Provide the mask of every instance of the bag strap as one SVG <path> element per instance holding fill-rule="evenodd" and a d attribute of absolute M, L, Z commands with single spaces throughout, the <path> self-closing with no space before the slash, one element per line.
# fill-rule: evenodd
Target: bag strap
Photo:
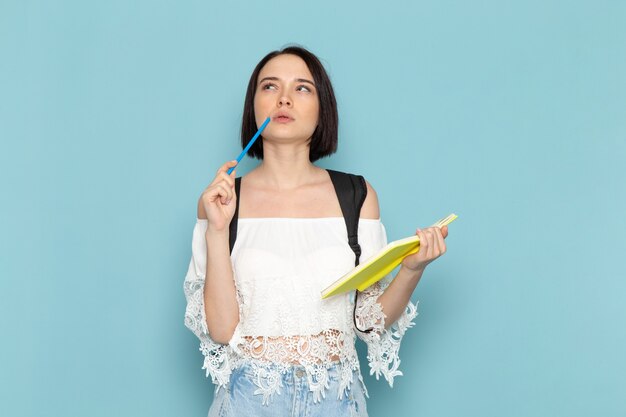
<path fill-rule="evenodd" d="M 361 248 L 358 242 L 358 225 L 361 209 L 367 195 L 367 186 L 363 176 L 345 173 L 331 170 L 327 170 L 329 173 L 337 194 L 347 228 L 349 245 L 355 254 L 355 267 L 359 265 L 361 252 Z M 356 322 L 356 310 L 359 291 L 356 289 L 355 296 L 353 318 L 355 329 L 363 333 L 370 333 L 374 328 L 364 330 L 359 329 Z"/>
<path fill-rule="evenodd" d="M 358 222 L 361 208 L 367 194 L 367 190 L 364 177 L 331 170 L 327 170 L 329 173 L 337 194 L 347 229 L 349 245 L 355 254 L 355 266 L 359 265 L 361 252 L 361 248 L 358 242 Z"/>
<path fill-rule="evenodd" d="M 234 215 L 229 225 L 229 239 L 230 253 L 232 253 L 236 238 L 237 233 L 237 229 L 239 209 L 240 191 L 241 181 L 241 177 L 236 177 L 235 181 L 236 206 Z"/>

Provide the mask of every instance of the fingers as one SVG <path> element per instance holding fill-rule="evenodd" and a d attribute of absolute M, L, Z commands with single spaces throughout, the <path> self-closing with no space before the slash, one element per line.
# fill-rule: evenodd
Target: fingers
<path fill-rule="evenodd" d="M 236 174 L 236 170 L 233 170 L 229 176 L 225 171 L 220 171 L 217 177 L 222 181 L 218 184 L 228 191 L 228 197 L 226 201 L 222 201 L 223 204 L 229 204 L 232 199 L 236 197 L 235 188 L 235 184 L 234 175 Z"/>
<path fill-rule="evenodd" d="M 438 256 L 442 255 L 446 250 L 446 246 L 445 244 L 442 230 L 438 227 L 435 227 L 435 240 L 438 251 Z"/>
<path fill-rule="evenodd" d="M 227 172 L 231 167 L 235 167 L 237 165 L 237 161 L 235 160 L 231 160 L 222 165 L 217 171 L 216 173 L 216 177 L 214 179 L 211 184 L 212 185 L 224 178 L 221 174 L 223 174 L 222 173 L 228 177 L 233 178 L 235 174 L 235 170 L 228 176 Z"/>
<path fill-rule="evenodd" d="M 439 227 L 430 227 L 423 230 L 418 229 L 416 232 L 420 238 L 420 251 L 427 262 L 431 261 L 443 254 L 446 250 L 443 234 Z"/>
<path fill-rule="evenodd" d="M 220 171 L 216 177 L 216 181 L 221 181 L 225 182 L 228 187 L 234 189 L 235 184 L 235 180 L 233 179 L 232 175 L 235 174 L 235 169 L 229 176 L 225 171 Z"/>
<path fill-rule="evenodd" d="M 435 233 L 432 227 L 431 227 L 427 229 L 426 230 L 428 238 L 428 243 L 429 247 L 428 256 L 429 259 L 433 259 L 436 257 L 437 247 L 436 242 Z"/>
<path fill-rule="evenodd" d="M 233 194 L 230 189 L 226 187 L 221 183 L 219 183 L 210 187 L 210 197 L 211 201 L 215 201 L 219 199 L 219 200 L 223 205 L 227 204 L 232 198 Z"/>
<path fill-rule="evenodd" d="M 420 237 L 420 251 L 422 251 L 424 257 L 428 260 L 432 259 L 433 255 L 433 250 L 435 249 L 432 228 L 427 228 L 422 230 L 421 231 L 422 237 Z"/>
<path fill-rule="evenodd" d="M 221 204 L 229 204 L 232 199 L 236 198 L 235 191 L 235 181 L 236 169 L 233 170 L 230 175 L 226 172 L 232 167 L 234 167 L 238 164 L 236 160 L 231 160 L 222 165 L 217 171 L 214 179 L 211 184 L 207 188 L 208 193 L 209 191 L 211 201 L 216 201 L 219 197 Z"/>
<path fill-rule="evenodd" d="M 216 202 L 218 199 L 222 205 L 228 205 L 233 198 L 236 198 L 235 189 L 235 180 L 236 170 L 232 170 L 231 175 L 227 174 L 228 169 L 237 165 L 236 159 L 225 163 L 216 171 L 216 176 L 210 185 L 207 187 L 206 192 L 209 197 L 209 201 Z"/>
<path fill-rule="evenodd" d="M 416 233 L 417 233 L 420 239 L 420 247 L 419 252 L 422 252 L 422 254 L 426 255 L 428 254 L 429 246 L 428 238 L 426 233 L 425 230 L 419 229 L 418 228 Z"/>
<path fill-rule="evenodd" d="M 220 173 L 221 172 L 227 172 L 230 168 L 235 166 L 237 165 L 237 161 L 235 160 L 230 160 L 232 161 L 228 161 L 219 168 L 216 174 L 216 175 Z"/>
<path fill-rule="evenodd" d="M 432 238 L 432 250 L 431 254 L 433 260 L 438 257 L 445 251 L 445 245 L 443 242 L 443 237 L 440 228 L 435 226 L 436 227 L 429 227 L 428 230 L 430 231 Z"/>

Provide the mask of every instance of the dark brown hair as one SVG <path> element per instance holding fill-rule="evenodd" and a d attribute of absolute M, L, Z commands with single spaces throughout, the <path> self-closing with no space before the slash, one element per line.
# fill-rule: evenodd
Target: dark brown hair
<path fill-rule="evenodd" d="M 317 90 L 319 101 L 319 117 L 318 124 L 311 137 L 309 158 L 311 162 L 330 155 L 336 152 L 338 139 L 338 116 L 336 100 L 329 76 L 318 58 L 312 53 L 300 46 L 289 46 L 279 50 L 270 52 L 257 64 L 249 80 L 244 104 L 241 133 L 241 140 L 242 148 L 245 148 L 258 129 L 255 118 L 254 107 L 254 100 L 259 72 L 270 59 L 283 54 L 290 54 L 298 56 L 304 61 L 312 75 Z M 259 137 L 247 152 L 249 156 L 259 159 L 263 159 L 263 144 Z"/>

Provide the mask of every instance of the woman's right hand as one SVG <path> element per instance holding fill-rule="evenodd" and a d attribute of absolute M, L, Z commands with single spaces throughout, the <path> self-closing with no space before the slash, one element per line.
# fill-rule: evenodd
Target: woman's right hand
<path fill-rule="evenodd" d="M 211 183 L 203 192 L 201 196 L 201 203 L 207 216 L 208 222 L 207 230 L 211 232 L 216 232 L 221 233 L 228 230 L 231 221 L 234 216 L 236 205 L 235 180 L 236 171 L 234 169 L 229 176 L 227 173 L 228 169 L 237 165 L 237 161 L 233 160 L 227 162 L 219 168 L 214 179 Z"/>

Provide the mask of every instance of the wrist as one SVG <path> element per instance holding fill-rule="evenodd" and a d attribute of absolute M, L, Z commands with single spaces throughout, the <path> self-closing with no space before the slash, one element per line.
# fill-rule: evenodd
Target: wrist
<path fill-rule="evenodd" d="M 425 269 L 425 266 L 419 266 L 416 268 L 409 268 L 409 267 L 405 265 L 401 265 L 401 270 L 398 272 L 403 272 L 403 275 L 406 275 L 411 277 L 420 278 L 423 273 Z"/>
<path fill-rule="evenodd" d="M 224 230 L 212 230 L 208 229 L 205 233 L 205 239 L 208 241 L 217 241 L 228 240 L 229 238 L 229 231 L 228 229 Z"/>

